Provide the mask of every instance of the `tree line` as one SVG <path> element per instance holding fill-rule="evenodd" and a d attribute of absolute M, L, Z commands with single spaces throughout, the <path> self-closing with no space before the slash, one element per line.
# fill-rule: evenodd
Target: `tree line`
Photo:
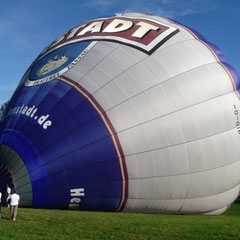
<path fill-rule="evenodd" d="M 7 101 L 1 105 L 0 112 L 0 122 L 3 117 L 5 112 L 10 100 Z"/>

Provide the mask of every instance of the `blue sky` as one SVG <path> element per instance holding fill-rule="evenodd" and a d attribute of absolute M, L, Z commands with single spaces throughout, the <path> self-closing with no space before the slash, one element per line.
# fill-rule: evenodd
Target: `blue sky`
<path fill-rule="evenodd" d="M 239 31 L 240 19 L 239 15 L 240 7 L 240 0 L 43 0 L 39 1 L 35 0 L 14 0 L 8 1 L 0 0 L 0 44 L 1 48 L 0 61 L 0 106 L 7 100 L 10 99 L 18 83 L 29 66 L 37 56 L 48 44 L 71 28 L 81 23 L 98 17 L 125 12 L 141 12 L 169 17 L 181 23 L 194 29 L 200 33 L 209 41 L 215 44 L 221 49 L 230 65 L 232 65 L 240 74 L 240 29 Z"/>

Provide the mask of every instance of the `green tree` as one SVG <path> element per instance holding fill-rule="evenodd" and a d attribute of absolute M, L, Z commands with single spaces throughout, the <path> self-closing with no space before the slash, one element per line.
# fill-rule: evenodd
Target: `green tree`
<path fill-rule="evenodd" d="M 5 112 L 10 100 L 7 101 L 3 104 L 2 105 L 0 109 L 0 121 L 1 121 Z"/>

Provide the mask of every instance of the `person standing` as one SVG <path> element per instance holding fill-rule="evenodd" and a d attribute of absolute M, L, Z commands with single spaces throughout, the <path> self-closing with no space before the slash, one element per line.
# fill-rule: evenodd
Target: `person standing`
<path fill-rule="evenodd" d="M 13 189 L 13 194 L 11 194 L 10 199 L 10 208 L 11 218 L 12 220 L 16 220 L 17 213 L 18 209 L 18 206 L 20 201 L 20 197 L 17 193 L 16 189 Z"/>
<path fill-rule="evenodd" d="M 0 191 L 0 220 L 2 218 L 1 209 L 1 203 L 2 193 Z"/>
<path fill-rule="evenodd" d="M 8 209 L 10 206 L 9 202 L 10 200 L 11 189 L 8 184 L 6 184 L 6 196 L 5 194 L 6 198 L 6 202 Z"/>

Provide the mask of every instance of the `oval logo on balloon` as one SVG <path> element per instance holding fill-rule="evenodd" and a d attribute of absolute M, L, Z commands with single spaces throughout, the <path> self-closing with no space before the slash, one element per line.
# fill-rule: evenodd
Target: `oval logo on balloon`
<path fill-rule="evenodd" d="M 74 44 L 67 45 L 57 49 L 44 56 L 39 58 L 33 63 L 29 74 L 28 79 L 25 83 L 25 86 L 33 86 L 41 84 L 55 79 L 70 69 L 84 57 L 90 49 L 94 46 L 95 42 L 91 42 L 82 42 Z"/>

